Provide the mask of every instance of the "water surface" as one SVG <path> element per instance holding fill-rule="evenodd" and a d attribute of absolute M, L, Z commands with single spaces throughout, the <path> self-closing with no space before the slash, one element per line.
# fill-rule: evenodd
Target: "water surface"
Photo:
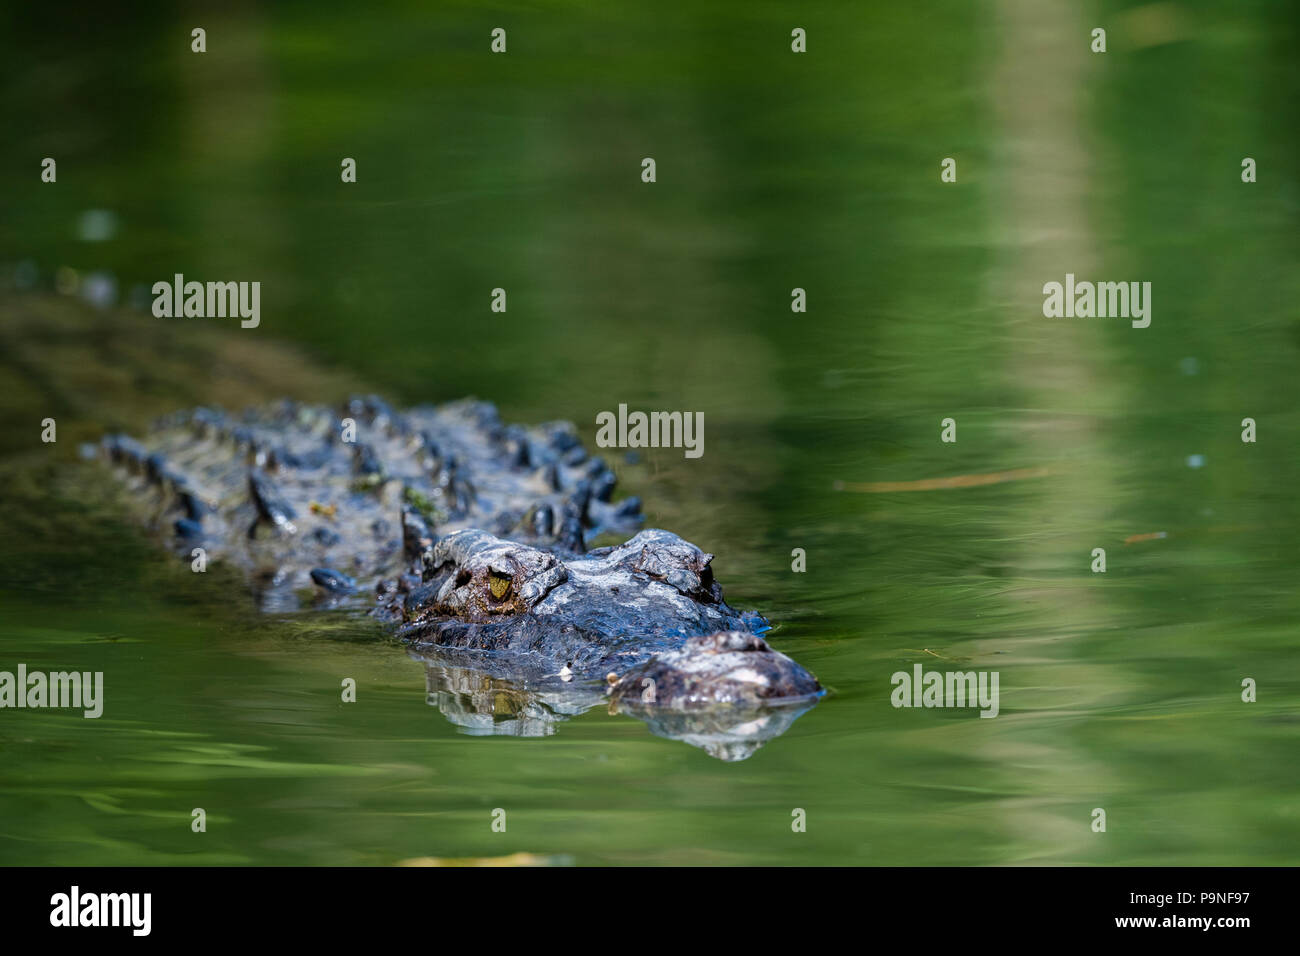
<path fill-rule="evenodd" d="M 1283 5 L 1006 3 L 885 6 L 586 4 L 484 10 L 468 4 L 377 18 L 309 3 L 243 6 L 208 18 L 209 53 L 194 55 L 175 13 L 86 12 L 72 33 L 39 6 L 4 14 L 5 191 L 1 194 L 0 401 L 0 668 L 103 670 L 108 704 L 97 722 L 59 711 L 0 711 L 0 863 L 366 864 L 516 854 L 575 863 L 1102 864 L 1295 864 L 1300 837 L 1297 692 L 1297 259 L 1296 22 Z M 367 620 L 320 614 L 258 616 L 237 578 L 172 562 L 137 525 L 104 474 L 77 461 L 76 443 L 182 405 L 292 396 L 334 402 L 357 388 L 406 404 L 479 395 L 517 422 L 573 418 L 591 446 L 596 412 L 619 406 L 704 412 L 705 456 L 658 449 L 617 465 L 623 491 L 643 496 L 648 518 L 711 551 L 729 603 L 770 617 L 772 643 L 816 673 L 832 694 L 747 760 L 728 764 L 596 707 L 539 738 L 466 735 L 430 704 L 425 667 Z M 52 292 L 58 267 L 113 275 L 120 294 L 173 275 L 263 282 L 261 328 L 103 310 Z M 1041 286 L 1065 276 L 1153 282 L 1153 324 L 1042 318 Z M 891 708 L 890 674 L 914 666 L 1000 672 L 1001 714 Z M 862 486 L 1027 470 L 1038 476 L 951 489 L 876 492 Z M 83 213 L 111 211 L 113 238 L 86 241 Z M 508 26 L 509 55 L 487 55 L 488 31 Z M 1088 53 L 1088 29 L 1109 26 L 1109 52 Z M 38 158 L 58 157 L 58 184 L 38 182 Z M 808 29 L 809 54 L 789 53 L 791 26 Z M 358 184 L 338 181 L 342 156 L 358 159 Z M 37 441 L 46 415 L 59 419 L 57 445 Z M 657 158 L 658 183 L 639 182 L 642 157 Z M 1241 157 L 1258 160 L 1259 182 L 1240 182 Z M 958 183 L 938 181 L 945 156 L 958 159 Z M 807 289 L 808 313 L 790 312 L 791 288 Z M 488 310 L 494 287 L 508 289 L 508 312 Z M 207 833 L 190 832 L 192 808 L 207 810 Z M 957 420 L 957 443 L 938 441 L 945 417 Z M 1240 441 L 1242 418 L 1258 422 L 1258 442 Z M 1089 572 L 1096 547 L 1107 549 L 1107 573 Z M 1258 702 L 1240 701 L 1245 677 L 1258 681 Z M 806 549 L 807 572 L 791 572 L 792 549 Z M 346 677 L 357 680 L 357 703 L 339 700 Z M 1089 829 L 1096 807 L 1108 812 L 1107 833 Z"/>

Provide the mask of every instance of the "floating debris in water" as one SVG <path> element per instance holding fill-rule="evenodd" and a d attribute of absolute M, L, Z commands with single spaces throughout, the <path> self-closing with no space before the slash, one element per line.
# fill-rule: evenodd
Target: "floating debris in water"
<path fill-rule="evenodd" d="M 1051 469 L 1044 467 L 1032 467 L 991 473 L 962 475 L 940 478 L 909 481 L 858 483 L 835 480 L 832 487 L 836 491 L 846 491 L 866 493 L 885 493 L 936 490 L 982 486 L 1012 481 L 1046 477 L 1057 473 Z"/>
<path fill-rule="evenodd" d="M 1168 536 L 1166 531 L 1155 532 L 1136 534 L 1125 538 L 1123 543 L 1126 545 L 1152 540 L 1163 539 Z"/>
<path fill-rule="evenodd" d="M 1204 455 L 1198 454 L 1194 454 L 1187 457 L 1186 463 L 1189 468 L 1197 469 L 1203 467 L 1206 463 L 1206 459 Z"/>

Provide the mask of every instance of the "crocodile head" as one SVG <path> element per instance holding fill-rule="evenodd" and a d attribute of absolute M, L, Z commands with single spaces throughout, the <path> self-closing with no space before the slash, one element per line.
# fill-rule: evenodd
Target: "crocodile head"
<path fill-rule="evenodd" d="M 651 705 L 658 710 L 700 711 L 713 706 L 757 706 L 811 699 L 822 692 L 815 678 L 793 660 L 772 650 L 758 635 L 767 625 L 759 615 L 736 611 L 727 605 L 711 570 L 712 556 L 670 532 L 651 528 L 621 545 L 565 556 L 497 538 L 482 531 L 459 531 L 438 542 L 427 556 L 422 581 L 401 599 L 402 636 L 417 646 L 438 646 L 534 660 L 539 668 L 579 681 L 606 681 L 614 701 Z M 654 682 L 653 700 L 641 697 L 643 681 Z"/>

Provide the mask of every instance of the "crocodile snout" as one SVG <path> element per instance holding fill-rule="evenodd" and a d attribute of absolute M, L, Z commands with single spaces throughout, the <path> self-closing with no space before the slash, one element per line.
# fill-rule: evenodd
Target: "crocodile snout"
<path fill-rule="evenodd" d="M 625 705 L 684 710 L 702 709 L 722 705 L 771 705 L 813 698 L 825 692 L 814 676 L 791 658 L 774 650 L 759 635 L 738 631 L 729 631 L 690 638 L 680 649 L 659 654 L 625 674 L 610 686 L 612 700 Z"/>

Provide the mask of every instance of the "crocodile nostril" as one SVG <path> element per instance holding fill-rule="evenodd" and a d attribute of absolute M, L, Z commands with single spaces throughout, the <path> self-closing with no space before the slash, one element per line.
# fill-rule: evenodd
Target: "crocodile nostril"
<path fill-rule="evenodd" d="M 512 580 L 511 576 L 498 571 L 494 569 L 489 569 L 489 588 L 492 596 L 496 601 L 503 601 L 508 594 L 512 584 Z"/>
<path fill-rule="evenodd" d="M 463 587 L 470 583 L 471 575 L 469 571 L 461 568 L 456 577 L 455 584 L 457 588 Z"/>

